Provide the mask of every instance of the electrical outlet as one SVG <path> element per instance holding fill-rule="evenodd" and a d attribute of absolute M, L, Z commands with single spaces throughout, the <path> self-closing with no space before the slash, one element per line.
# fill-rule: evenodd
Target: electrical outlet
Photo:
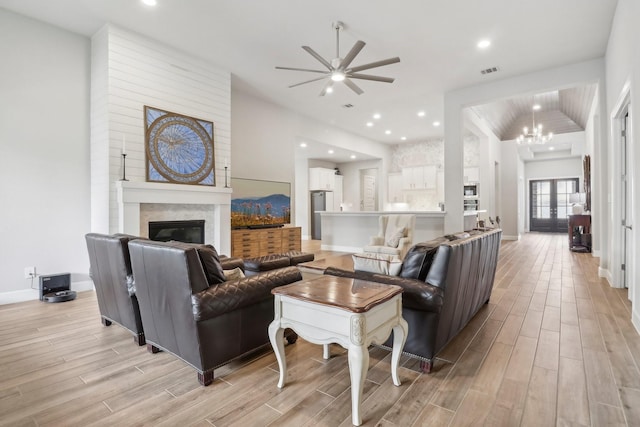
<path fill-rule="evenodd" d="M 30 266 L 32 267 L 25 267 L 24 270 L 24 275 L 25 279 L 29 279 L 36 276 L 36 267 L 34 266 Z"/>

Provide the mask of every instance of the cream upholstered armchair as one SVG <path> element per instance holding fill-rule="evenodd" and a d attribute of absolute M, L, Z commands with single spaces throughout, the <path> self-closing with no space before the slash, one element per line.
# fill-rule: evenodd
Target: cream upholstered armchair
<path fill-rule="evenodd" d="M 368 253 L 375 253 L 389 255 L 396 255 L 402 260 L 411 246 L 413 241 L 413 234 L 415 226 L 415 215 L 406 215 L 394 214 L 392 215 L 381 215 L 379 218 L 379 230 L 377 236 L 372 236 L 369 245 L 363 248 L 363 252 Z"/>

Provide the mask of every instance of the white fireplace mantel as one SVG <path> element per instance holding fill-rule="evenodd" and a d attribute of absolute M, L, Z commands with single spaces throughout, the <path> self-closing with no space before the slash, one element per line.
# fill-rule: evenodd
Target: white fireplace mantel
<path fill-rule="evenodd" d="M 211 205 L 214 216 L 214 226 L 216 231 L 211 241 L 206 242 L 213 244 L 220 253 L 230 254 L 230 218 L 231 188 L 190 185 L 156 183 L 133 181 L 117 181 L 116 186 L 118 209 L 118 232 L 135 235 L 140 235 L 140 205 L 148 203 L 153 204 L 180 204 Z"/>

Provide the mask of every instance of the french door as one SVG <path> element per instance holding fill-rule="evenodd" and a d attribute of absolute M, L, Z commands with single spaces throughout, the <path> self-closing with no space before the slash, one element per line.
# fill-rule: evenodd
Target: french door
<path fill-rule="evenodd" d="M 564 179 L 530 180 L 530 231 L 551 232 L 567 232 L 568 228 L 568 217 L 571 213 L 570 195 L 578 192 L 579 178 L 568 178 Z"/>

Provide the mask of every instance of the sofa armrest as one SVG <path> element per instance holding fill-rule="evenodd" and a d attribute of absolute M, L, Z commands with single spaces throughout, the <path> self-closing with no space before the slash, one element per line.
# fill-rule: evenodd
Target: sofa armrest
<path fill-rule="evenodd" d="M 356 272 L 344 270 L 333 267 L 328 267 L 323 274 L 365 280 L 391 285 L 396 285 L 403 288 L 402 300 L 405 307 L 421 311 L 440 313 L 444 302 L 444 290 L 440 288 L 416 279 L 405 278 L 374 273 L 362 272 L 360 271 Z"/>
<path fill-rule="evenodd" d="M 276 287 L 286 285 L 303 279 L 297 267 L 287 267 L 256 275 L 215 285 L 192 295 L 192 303 L 194 319 L 198 322 L 207 320 L 224 314 L 259 302 L 272 297 L 271 290 Z"/>
<path fill-rule="evenodd" d="M 370 239 L 369 245 L 372 246 L 384 246 L 384 237 L 382 236 L 372 236 Z"/>

